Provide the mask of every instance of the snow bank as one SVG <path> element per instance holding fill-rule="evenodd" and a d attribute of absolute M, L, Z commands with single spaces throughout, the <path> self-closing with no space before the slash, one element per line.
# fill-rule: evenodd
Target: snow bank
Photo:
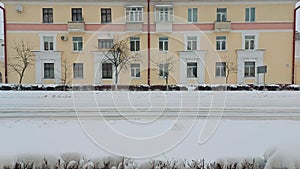
<path fill-rule="evenodd" d="M 300 147 L 298 146 L 294 146 L 288 145 L 290 146 L 286 146 L 272 147 L 267 150 L 264 155 L 265 160 L 267 160 L 267 162 L 265 168 L 266 169 L 282 168 L 295 169 L 299 169 L 300 167 Z"/>

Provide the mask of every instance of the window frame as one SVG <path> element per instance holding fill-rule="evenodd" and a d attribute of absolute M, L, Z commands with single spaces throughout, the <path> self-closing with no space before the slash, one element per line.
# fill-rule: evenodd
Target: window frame
<path fill-rule="evenodd" d="M 111 8 L 101 8 L 100 10 L 101 20 L 101 24 L 105 24 L 112 23 L 112 12 Z"/>
<path fill-rule="evenodd" d="M 256 70 L 255 61 L 245 61 L 244 64 L 244 78 L 255 78 Z M 251 65 L 249 65 L 250 64 L 251 62 Z M 248 62 L 248 65 L 247 64 Z"/>
<path fill-rule="evenodd" d="M 113 43 L 114 40 L 112 39 L 98 39 L 98 49 L 111 49 L 112 48 L 114 44 Z"/>
<path fill-rule="evenodd" d="M 43 50 L 46 51 L 54 51 L 54 37 L 52 36 L 44 36 L 42 37 L 43 43 Z M 47 38 L 52 38 L 52 40 L 47 40 Z"/>
<path fill-rule="evenodd" d="M 53 62 L 44 62 L 43 65 L 43 79 L 51 80 L 55 79 L 55 71 L 54 73 L 55 66 Z"/>
<path fill-rule="evenodd" d="M 130 77 L 133 78 L 140 78 L 141 76 L 141 71 L 140 73 L 141 68 L 141 64 L 139 63 L 131 63 L 130 66 Z"/>
<path fill-rule="evenodd" d="M 83 15 L 82 8 L 71 8 L 71 16 L 72 22 L 83 22 Z"/>
<path fill-rule="evenodd" d="M 158 22 L 173 22 L 174 20 L 174 7 L 168 6 L 156 6 L 155 9 L 155 21 Z"/>
<path fill-rule="evenodd" d="M 159 77 L 162 78 L 166 78 L 166 75 L 168 78 L 169 74 L 169 69 L 168 71 L 169 67 L 169 64 L 167 63 L 162 63 L 158 65 L 159 69 Z"/>
<path fill-rule="evenodd" d="M 216 19 L 217 22 L 227 22 L 227 8 L 217 8 Z M 225 11 L 220 11 L 223 10 Z"/>
<path fill-rule="evenodd" d="M 131 52 L 135 52 L 140 51 L 140 45 L 141 41 L 140 43 L 140 37 L 130 37 L 130 50 Z"/>
<path fill-rule="evenodd" d="M 169 41 L 168 43 L 169 38 L 167 37 L 159 37 L 159 51 L 164 52 L 168 52 L 169 46 L 168 48 L 169 45 Z"/>
<path fill-rule="evenodd" d="M 125 12 L 126 22 L 127 22 L 131 23 L 130 22 L 134 23 L 139 22 L 143 22 L 143 16 L 144 18 L 143 14 L 144 8 L 143 6 L 128 6 L 126 7 L 125 8 Z"/>
<path fill-rule="evenodd" d="M 42 8 L 42 18 L 43 16 L 42 21 L 44 23 L 53 23 L 53 8 Z M 47 17 L 49 18 L 46 18 Z"/>
<path fill-rule="evenodd" d="M 198 8 L 188 8 L 188 23 L 194 23 L 198 22 Z"/>
<path fill-rule="evenodd" d="M 189 51 L 197 50 L 198 48 L 198 37 L 196 36 L 187 36 L 187 46 L 186 50 Z"/>
<path fill-rule="evenodd" d="M 187 69 L 187 75 L 186 73 L 187 78 L 191 79 L 192 78 L 197 78 L 198 76 L 198 71 L 197 73 L 198 67 L 198 63 L 195 61 L 190 61 L 186 63 Z"/>
<path fill-rule="evenodd" d="M 245 35 L 244 38 L 244 49 L 247 50 L 255 50 L 256 48 L 256 36 L 254 35 Z M 253 46 L 253 47 L 251 46 L 252 44 Z M 252 37 L 254 38 L 249 38 Z"/>
<path fill-rule="evenodd" d="M 215 73 L 215 77 L 226 77 L 226 62 L 216 62 Z"/>
<path fill-rule="evenodd" d="M 73 52 L 82 52 L 83 50 L 83 37 L 72 37 L 73 47 Z M 76 40 L 76 38 L 80 39 L 82 40 Z"/>
<path fill-rule="evenodd" d="M 112 79 L 113 75 L 113 68 L 112 64 L 113 63 L 103 62 L 101 66 L 103 67 L 101 69 L 102 79 Z"/>
<path fill-rule="evenodd" d="M 84 75 L 84 67 L 83 63 L 73 63 L 73 78 L 76 79 L 83 79 Z"/>
<path fill-rule="evenodd" d="M 226 42 L 227 44 L 227 37 L 225 36 L 216 36 L 216 50 L 219 51 L 225 51 L 227 50 L 226 46 L 227 48 Z"/>
<path fill-rule="evenodd" d="M 245 9 L 245 22 L 255 22 L 256 20 L 256 8 L 254 7 L 248 7 L 246 8 Z"/>

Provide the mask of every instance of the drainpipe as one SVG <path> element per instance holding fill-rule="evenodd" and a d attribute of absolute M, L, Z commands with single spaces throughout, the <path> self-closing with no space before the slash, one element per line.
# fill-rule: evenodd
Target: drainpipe
<path fill-rule="evenodd" d="M 147 9 L 147 23 L 148 39 L 148 86 L 150 86 L 150 47 L 151 49 L 150 42 L 150 0 L 148 0 Z"/>
<path fill-rule="evenodd" d="M 295 84 L 295 57 L 296 43 L 295 45 L 296 41 L 296 23 L 297 11 L 300 7 L 300 6 L 299 6 L 294 9 L 294 13 L 293 28 L 293 49 L 292 54 L 293 52 L 292 59 L 292 84 Z"/>
<path fill-rule="evenodd" d="M 8 71 L 7 66 L 8 68 L 7 57 L 7 45 L 6 30 L 6 12 L 4 7 L 0 6 L 0 8 L 3 12 L 3 17 L 4 27 L 4 31 L 3 29 L 4 33 L 4 61 L 5 71 L 4 69 L 5 82 L 7 85 L 8 81 Z"/>

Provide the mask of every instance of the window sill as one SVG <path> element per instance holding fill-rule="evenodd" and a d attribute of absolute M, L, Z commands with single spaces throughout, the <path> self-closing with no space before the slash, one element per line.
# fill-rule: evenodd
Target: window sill
<path fill-rule="evenodd" d="M 81 77 L 75 77 L 72 79 L 77 80 L 83 80 L 85 78 Z"/>
<path fill-rule="evenodd" d="M 129 24 L 141 24 L 145 22 L 143 21 L 127 21 L 124 23 Z"/>
<path fill-rule="evenodd" d="M 131 77 L 131 79 L 143 79 L 140 77 Z"/>
<path fill-rule="evenodd" d="M 255 80 L 256 77 L 245 77 L 244 75 L 244 79 L 246 79 L 249 80 L 247 79 L 251 80 Z"/>
<path fill-rule="evenodd" d="M 187 52 L 193 52 L 198 50 L 199 49 L 195 49 L 191 50 L 184 50 Z"/>
<path fill-rule="evenodd" d="M 199 77 L 187 77 L 188 80 L 195 80 Z"/>
<path fill-rule="evenodd" d="M 218 52 L 227 52 L 227 50 L 215 50 Z"/>
<path fill-rule="evenodd" d="M 102 78 L 102 80 L 112 80 L 112 78 Z"/>
<path fill-rule="evenodd" d="M 222 79 L 227 77 L 223 76 L 215 76 L 215 78 L 217 78 L 221 79 L 222 77 Z"/>

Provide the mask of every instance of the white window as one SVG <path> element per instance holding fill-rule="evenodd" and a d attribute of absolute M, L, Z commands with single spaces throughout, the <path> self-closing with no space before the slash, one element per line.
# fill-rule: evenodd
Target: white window
<path fill-rule="evenodd" d="M 168 77 L 169 73 L 169 67 L 167 63 L 163 63 L 165 64 L 159 64 L 159 76 L 164 78 Z"/>
<path fill-rule="evenodd" d="M 81 37 L 73 37 L 73 51 L 82 51 L 83 47 L 83 38 Z"/>
<path fill-rule="evenodd" d="M 140 51 L 140 38 L 138 37 L 130 37 L 130 51 Z"/>
<path fill-rule="evenodd" d="M 226 62 L 216 62 L 216 68 L 215 72 L 216 70 L 215 74 L 216 72 L 215 76 L 218 77 L 225 77 L 226 75 L 225 76 L 226 70 Z"/>
<path fill-rule="evenodd" d="M 140 64 L 138 63 L 134 63 L 130 65 L 131 69 L 131 77 L 136 77 L 134 78 L 139 77 L 140 77 Z"/>
<path fill-rule="evenodd" d="M 83 63 L 73 63 L 73 77 L 76 78 L 83 78 Z"/>
<path fill-rule="evenodd" d="M 251 50 L 255 49 L 255 36 L 253 35 L 246 35 L 244 38 L 245 51 L 246 50 Z"/>
<path fill-rule="evenodd" d="M 255 77 L 255 62 L 250 61 L 246 61 L 245 63 L 244 72 L 244 77 Z"/>
<path fill-rule="evenodd" d="M 187 36 L 187 50 L 197 50 L 197 36 Z"/>
<path fill-rule="evenodd" d="M 245 11 L 245 21 L 248 22 L 254 22 L 255 20 L 255 8 L 253 7 L 249 8 L 246 8 Z"/>
<path fill-rule="evenodd" d="M 216 39 L 216 50 L 218 51 L 222 51 L 226 50 L 226 36 L 217 36 Z"/>
<path fill-rule="evenodd" d="M 198 9 L 196 8 L 188 8 L 188 22 L 196 22 L 198 21 L 197 17 L 198 19 Z"/>
<path fill-rule="evenodd" d="M 197 62 L 187 62 L 187 78 L 197 78 Z"/>
<path fill-rule="evenodd" d="M 159 37 L 159 51 L 168 51 L 168 37 Z"/>
<path fill-rule="evenodd" d="M 44 48 L 45 51 L 53 51 L 54 49 L 54 45 L 53 47 L 54 43 L 54 42 L 53 38 L 54 40 L 53 36 L 43 36 L 43 40 Z"/>
<path fill-rule="evenodd" d="M 226 22 L 227 20 L 227 9 L 225 8 L 217 8 L 217 22 Z"/>
<path fill-rule="evenodd" d="M 156 7 L 156 21 L 159 22 L 172 22 L 173 20 L 173 7 L 166 7 L 160 6 L 162 7 Z"/>
<path fill-rule="evenodd" d="M 54 63 L 44 63 L 44 79 L 54 79 Z"/>
<path fill-rule="evenodd" d="M 101 49 L 111 49 L 113 46 L 113 39 L 98 39 L 98 48 Z"/>
<path fill-rule="evenodd" d="M 142 22 L 143 20 L 143 7 L 126 7 L 126 22 Z"/>

